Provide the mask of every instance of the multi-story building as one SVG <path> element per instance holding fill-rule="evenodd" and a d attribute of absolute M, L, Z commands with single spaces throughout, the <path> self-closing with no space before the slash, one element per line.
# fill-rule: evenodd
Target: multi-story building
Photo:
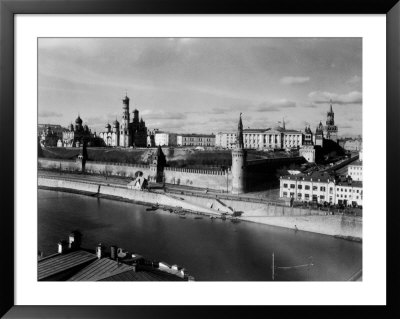
<path fill-rule="evenodd" d="M 155 146 L 176 146 L 177 144 L 177 134 L 175 133 L 163 132 L 157 131 L 156 133 L 155 131 L 154 138 Z"/>
<path fill-rule="evenodd" d="M 358 206 L 362 206 L 362 182 L 358 181 L 354 181 L 349 178 L 345 179 L 340 179 L 326 172 L 314 172 L 310 174 L 299 174 L 295 175 L 281 176 L 280 181 L 280 198 L 292 198 L 296 201 L 309 202 L 337 204 Z"/>
<path fill-rule="evenodd" d="M 296 148 L 300 147 L 303 142 L 303 136 L 302 132 L 294 130 L 287 130 L 284 123 L 282 128 L 278 125 L 272 128 L 262 129 L 243 129 L 244 148 L 249 149 L 256 149 L 260 150 L 271 149 Z M 221 148 L 232 149 L 236 146 L 236 132 L 219 132 L 216 136 L 216 146 Z"/>
<path fill-rule="evenodd" d="M 348 165 L 348 176 L 350 176 L 352 180 L 357 181 L 361 181 L 363 180 L 363 176 L 362 157 L 362 151 L 360 151 L 359 154 L 359 159 L 356 161 Z"/>
<path fill-rule="evenodd" d="M 197 146 L 210 147 L 214 147 L 216 138 L 214 134 L 180 134 L 178 135 L 177 136 L 177 145 L 180 146 Z"/>
<path fill-rule="evenodd" d="M 280 197 L 292 198 L 297 201 L 316 202 L 320 203 L 327 202 L 333 204 L 335 203 L 335 178 L 331 175 L 325 172 L 314 172 L 309 175 L 305 174 L 301 174 L 285 176 L 282 176 L 280 180 Z"/>
<path fill-rule="evenodd" d="M 362 199 L 363 195 L 362 186 L 362 181 L 356 181 L 349 179 L 345 181 L 340 181 L 336 183 L 335 187 L 336 199 L 335 204 L 347 206 L 351 205 L 352 206 L 362 206 Z"/>

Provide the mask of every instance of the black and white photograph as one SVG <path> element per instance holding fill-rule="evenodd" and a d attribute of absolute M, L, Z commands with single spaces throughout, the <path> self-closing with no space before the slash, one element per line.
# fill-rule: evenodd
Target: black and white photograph
<path fill-rule="evenodd" d="M 332 282 L 363 281 L 363 38 L 359 37 L 148 37 L 94 38 L 38 37 L 37 42 L 37 203 L 37 281 L 145 281 L 240 282 L 295 281 Z"/>

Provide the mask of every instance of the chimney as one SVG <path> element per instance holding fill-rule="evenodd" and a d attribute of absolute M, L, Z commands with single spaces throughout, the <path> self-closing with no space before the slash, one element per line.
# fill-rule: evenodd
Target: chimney
<path fill-rule="evenodd" d="M 117 246 L 113 245 L 110 248 L 110 255 L 111 259 L 116 260 L 117 258 Z"/>
<path fill-rule="evenodd" d="M 96 254 L 98 258 L 99 259 L 103 258 L 105 254 L 105 246 L 101 243 L 100 242 L 96 248 Z"/>
<path fill-rule="evenodd" d="M 64 252 L 65 254 L 68 249 L 68 244 L 66 240 L 62 240 L 58 242 L 58 253 L 63 254 Z"/>
<path fill-rule="evenodd" d="M 79 231 L 72 231 L 69 236 L 69 249 L 76 249 L 80 248 L 81 243 L 81 239 L 82 235 L 81 234 Z"/>

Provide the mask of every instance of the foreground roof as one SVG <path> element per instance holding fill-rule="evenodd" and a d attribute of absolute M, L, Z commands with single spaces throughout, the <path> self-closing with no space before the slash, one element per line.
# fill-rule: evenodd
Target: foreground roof
<path fill-rule="evenodd" d="M 68 253 L 64 254 L 58 253 L 38 260 L 38 280 L 43 280 L 50 277 L 67 271 L 76 267 L 83 266 L 87 263 L 91 262 L 97 259 L 96 255 L 83 250 L 78 250 L 76 251 L 72 251 Z"/>

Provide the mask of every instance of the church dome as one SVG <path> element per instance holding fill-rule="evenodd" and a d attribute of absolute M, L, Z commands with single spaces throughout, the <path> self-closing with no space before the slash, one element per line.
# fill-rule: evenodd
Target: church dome
<path fill-rule="evenodd" d="M 106 128 L 111 128 L 111 126 L 108 122 L 105 127 Z"/>
<path fill-rule="evenodd" d="M 118 127 L 119 125 L 119 123 L 116 119 L 113 123 L 113 124 L 114 127 Z"/>
<path fill-rule="evenodd" d="M 79 115 L 78 116 L 75 121 L 76 124 L 82 124 L 82 120 Z"/>

